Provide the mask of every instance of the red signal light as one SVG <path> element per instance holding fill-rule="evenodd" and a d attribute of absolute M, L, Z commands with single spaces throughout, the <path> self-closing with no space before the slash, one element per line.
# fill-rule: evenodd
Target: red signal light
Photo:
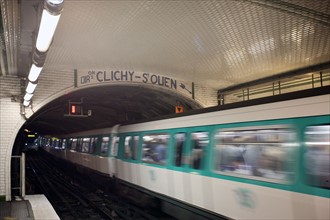
<path fill-rule="evenodd" d="M 76 114 L 76 105 L 71 105 L 71 114 Z"/>
<path fill-rule="evenodd" d="M 82 106 L 80 105 L 74 104 L 70 104 L 70 114 L 73 115 L 78 115 L 82 114 Z"/>

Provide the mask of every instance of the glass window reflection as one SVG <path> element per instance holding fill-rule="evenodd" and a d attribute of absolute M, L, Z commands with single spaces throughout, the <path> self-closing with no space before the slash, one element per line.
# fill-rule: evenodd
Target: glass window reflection
<path fill-rule="evenodd" d="M 245 175 L 258 178 L 262 178 L 266 181 L 286 181 L 291 179 L 293 175 L 293 156 L 294 146 L 296 146 L 296 134 L 292 129 L 286 128 L 263 128 L 251 129 L 246 128 L 242 129 L 217 131 L 215 137 L 215 143 L 214 153 L 215 157 L 214 170 L 230 174 L 234 174 Z"/>
<path fill-rule="evenodd" d="M 307 176 L 307 180 L 308 184 L 319 187 L 326 188 L 330 188 L 330 125 L 321 125 L 317 126 L 311 126 L 306 128 L 305 135 L 305 139 L 306 151 L 304 155 L 305 161 L 305 171 Z"/>

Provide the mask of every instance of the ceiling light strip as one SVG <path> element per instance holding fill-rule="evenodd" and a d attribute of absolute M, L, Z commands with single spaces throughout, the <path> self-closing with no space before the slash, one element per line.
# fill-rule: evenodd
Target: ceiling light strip
<path fill-rule="evenodd" d="M 32 59 L 32 64 L 29 72 L 28 79 L 28 84 L 27 86 L 23 104 L 25 107 L 29 106 L 35 90 L 37 85 L 38 78 L 42 70 L 45 60 L 47 52 L 50 46 L 53 39 L 54 34 L 60 18 L 61 13 L 63 9 L 63 4 L 64 0 L 44 0 L 44 6 L 40 23 L 37 38 L 35 47 Z"/>

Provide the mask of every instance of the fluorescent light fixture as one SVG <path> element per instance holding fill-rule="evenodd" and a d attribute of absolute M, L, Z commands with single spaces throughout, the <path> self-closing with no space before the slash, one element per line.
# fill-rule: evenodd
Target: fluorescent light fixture
<path fill-rule="evenodd" d="M 50 13 L 45 9 L 43 11 L 39 29 L 36 45 L 36 48 L 41 52 L 46 52 L 48 49 L 52 41 L 54 33 L 58 23 L 60 16 L 60 14 L 56 15 L 53 15 Z"/>
<path fill-rule="evenodd" d="M 33 95 L 34 94 L 26 93 L 24 97 L 25 102 L 26 101 L 30 101 Z"/>
<path fill-rule="evenodd" d="M 38 67 L 34 64 L 32 64 L 31 67 L 28 78 L 30 80 L 28 81 L 35 82 L 38 78 L 42 69 L 42 67 Z"/>
<path fill-rule="evenodd" d="M 55 4 L 59 4 L 63 3 L 64 0 L 48 0 L 50 3 Z"/>
<path fill-rule="evenodd" d="M 31 101 L 24 100 L 23 105 L 27 107 L 28 105 L 29 107 L 30 102 Z"/>
<path fill-rule="evenodd" d="M 32 97 L 37 85 L 37 81 L 42 69 L 42 67 L 44 64 L 46 55 L 53 38 L 56 27 L 60 18 L 60 14 L 63 8 L 63 4 L 64 0 L 44 0 L 44 8 L 42 14 L 37 37 L 35 49 L 32 58 L 33 60 L 28 77 L 29 81 L 27 86 L 23 104 L 25 106 L 29 105 Z"/>
<path fill-rule="evenodd" d="M 34 91 L 37 85 L 35 82 L 35 84 L 31 82 L 29 82 L 26 89 L 26 92 L 31 94 L 35 92 Z"/>

